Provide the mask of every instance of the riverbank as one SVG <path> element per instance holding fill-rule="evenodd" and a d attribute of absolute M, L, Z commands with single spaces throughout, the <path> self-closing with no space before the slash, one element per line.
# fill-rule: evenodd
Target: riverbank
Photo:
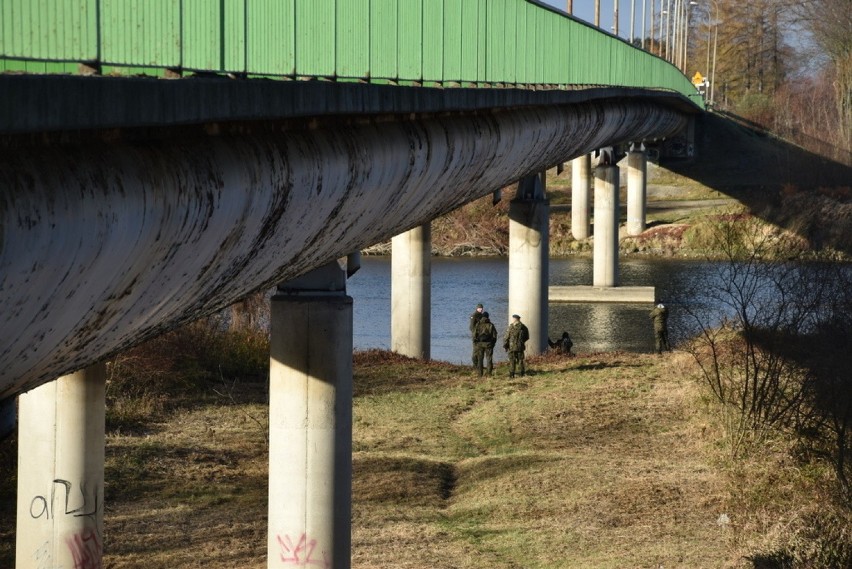
<path fill-rule="evenodd" d="M 835 515 L 823 502 L 830 476 L 819 463 L 796 460 L 792 441 L 774 435 L 742 459 L 729 456 L 727 425 L 693 373 L 690 355 L 597 354 L 567 358 L 551 355 L 530 360 L 531 374 L 510 381 L 505 365 L 498 365 L 495 377 L 478 381 L 467 366 L 422 362 L 374 350 L 354 356 L 353 569 L 396 567 L 418 569 L 683 567 L 687 568 L 782 567 L 756 563 L 782 554 L 824 515 Z M 265 384 L 209 385 L 204 391 L 156 405 L 146 420 L 124 424 L 112 421 L 107 435 L 105 568 L 260 568 L 266 566 L 267 393 Z M 3 514 L 0 529 L 0 566 L 12 566 L 14 539 L 14 475 L 6 474 L 1 485 Z M 2 442 L 2 457 L 15 457 L 12 441 Z"/>
<path fill-rule="evenodd" d="M 621 193 L 622 217 L 620 228 L 619 255 L 714 259 L 725 257 L 714 242 L 714 229 L 721 221 L 735 218 L 757 222 L 764 238 L 772 241 L 779 254 L 817 260 L 849 261 L 852 257 L 852 187 L 802 189 L 790 184 L 781 188 L 741 186 L 725 191 L 714 189 L 649 162 L 648 178 L 647 227 L 641 235 L 633 236 L 626 235 L 626 176 L 622 175 Z M 475 256 L 506 256 L 508 252 L 508 204 L 514 196 L 515 187 L 503 189 L 503 199 L 494 206 L 490 195 L 432 221 L 432 255 L 452 257 Z M 547 172 L 547 194 L 551 204 L 549 233 L 551 257 L 592 256 L 593 238 L 575 240 L 571 234 L 571 172 L 569 163 L 560 175 L 555 168 Z M 362 253 L 368 255 L 390 255 L 390 240 L 367 248 Z"/>

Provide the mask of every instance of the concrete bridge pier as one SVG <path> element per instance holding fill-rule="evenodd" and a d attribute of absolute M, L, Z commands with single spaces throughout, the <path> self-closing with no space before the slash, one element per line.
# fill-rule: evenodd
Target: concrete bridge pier
<path fill-rule="evenodd" d="M 410 357 L 427 360 L 430 358 L 431 315 L 431 225 L 427 223 L 392 238 L 391 327 L 391 350 Z"/>
<path fill-rule="evenodd" d="M 520 180 L 516 198 L 510 202 L 509 266 L 508 323 L 512 314 L 519 314 L 529 330 L 530 338 L 526 345 L 527 354 L 543 353 L 547 348 L 549 257 L 549 206 L 541 176 L 531 175 Z"/>
<path fill-rule="evenodd" d="M 619 244 L 618 237 L 619 215 L 619 169 L 617 165 L 604 163 L 595 168 L 593 268 L 593 287 L 615 287 L 619 284 L 618 251 Z"/>
<path fill-rule="evenodd" d="M 628 235 L 633 236 L 641 234 L 646 229 L 646 217 L 647 185 L 646 181 L 647 169 L 647 156 L 643 145 L 638 150 L 634 145 L 627 155 L 627 222 L 626 227 Z"/>
<path fill-rule="evenodd" d="M 587 154 L 572 160 L 572 173 L 571 224 L 572 236 L 577 240 L 588 238 L 590 234 L 591 172 L 591 156 Z"/>
<path fill-rule="evenodd" d="M 40 386 L 19 396 L 19 444 L 16 547 L 16 568 L 23 569 L 42 567 L 101 567 L 103 548 L 103 511 L 105 420 L 105 365 L 95 364 L 85 369 Z"/>
<path fill-rule="evenodd" d="M 337 262 L 332 262 L 309 273 L 280 285 L 271 303 L 269 473 L 268 568 L 280 568 L 314 566 L 332 569 L 350 568 L 351 534 L 352 365 L 352 298 L 346 295 L 346 270 Z"/>

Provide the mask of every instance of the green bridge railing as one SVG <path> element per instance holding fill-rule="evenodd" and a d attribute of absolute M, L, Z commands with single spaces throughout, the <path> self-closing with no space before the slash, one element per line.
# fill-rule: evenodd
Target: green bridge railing
<path fill-rule="evenodd" d="M 105 75 L 163 75 L 169 72 L 209 72 L 280 78 L 315 78 L 424 85 L 497 87 L 515 86 L 551 89 L 597 85 L 647 88 L 681 93 L 702 109 L 703 102 L 688 78 L 670 63 L 534 0 L 0 0 L 0 71 L 36 73 L 78 73 L 81 62 Z"/>

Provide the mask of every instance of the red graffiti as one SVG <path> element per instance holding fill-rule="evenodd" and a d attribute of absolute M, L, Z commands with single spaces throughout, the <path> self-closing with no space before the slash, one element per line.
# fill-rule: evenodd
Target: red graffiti
<path fill-rule="evenodd" d="M 102 545 L 98 537 L 95 532 L 91 530 L 86 531 L 72 536 L 66 539 L 66 543 L 72 555 L 74 563 L 74 569 L 102 569 Z"/>
<path fill-rule="evenodd" d="M 331 569 L 331 563 L 324 551 L 322 553 L 322 560 L 315 559 L 314 555 L 317 543 L 315 539 L 308 540 L 307 534 L 303 533 L 298 541 L 294 543 L 290 535 L 276 536 L 281 549 L 280 557 L 283 564 L 292 564 L 303 567 L 312 566 L 322 567 L 324 569 Z"/>

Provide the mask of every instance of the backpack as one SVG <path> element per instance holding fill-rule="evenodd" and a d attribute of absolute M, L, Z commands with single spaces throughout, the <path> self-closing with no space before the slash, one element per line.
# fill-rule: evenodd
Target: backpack
<path fill-rule="evenodd" d="M 480 320 L 476 327 L 476 333 L 473 341 L 480 342 L 490 342 L 495 341 L 491 333 L 491 325 L 490 321 L 486 322 Z"/>

